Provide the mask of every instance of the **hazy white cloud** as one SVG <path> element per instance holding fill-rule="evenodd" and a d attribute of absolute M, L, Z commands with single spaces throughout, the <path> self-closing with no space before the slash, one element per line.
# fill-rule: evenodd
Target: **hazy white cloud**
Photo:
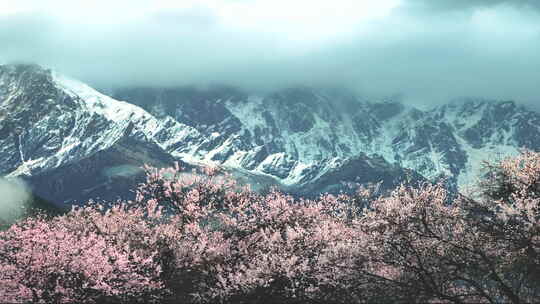
<path fill-rule="evenodd" d="M 523 9 L 540 9 L 540 2 L 536 0 L 407 0 L 404 5 L 417 9 L 425 9 L 437 11 L 458 11 L 480 9 L 501 6 L 511 7 Z"/>
<path fill-rule="evenodd" d="M 31 199 L 30 194 L 26 186 L 22 181 L 18 180 L 7 180 L 3 178 L 0 178 L 0 222 L 11 222 L 13 219 L 18 218 L 24 213 L 24 208 L 27 203 Z"/>
<path fill-rule="evenodd" d="M 241 86 L 245 89 L 264 90 L 299 84 L 318 86 L 346 86 L 366 95 L 389 95 L 401 92 L 410 102 L 430 104 L 458 96 L 470 95 L 504 99 L 515 99 L 531 103 L 539 102 L 540 54 L 540 1 L 528 0 L 451 0 L 345 0 L 323 1 L 250 0 L 116 1 L 80 1 L 0 0 L 0 60 L 37 62 L 102 87 L 130 85 L 175 85 L 221 83 Z"/>

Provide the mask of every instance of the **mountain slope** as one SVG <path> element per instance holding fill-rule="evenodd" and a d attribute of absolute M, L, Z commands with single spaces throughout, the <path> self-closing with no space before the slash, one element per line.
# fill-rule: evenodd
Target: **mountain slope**
<path fill-rule="evenodd" d="M 36 194 L 48 200 L 60 203 L 65 201 L 84 200 L 88 198 L 84 193 L 103 181 L 107 168 L 127 165 L 139 167 L 145 163 L 160 165 L 172 164 L 173 158 L 150 138 L 160 132 L 162 123 L 142 109 L 129 104 L 116 101 L 80 83 L 60 76 L 34 65 L 8 65 L 0 67 L 0 155 L 4 160 L 0 165 L 0 174 L 10 177 L 19 177 L 28 181 Z M 178 129 L 183 127 L 189 133 L 190 127 L 177 125 Z M 127 152 L 138 155 L 130 158 Z M 108 186 L 114 188 L 115 182 Z M 106 192 L 100 195 L 107 197 Z"/>
<path fill-rule="evenodd" d="M 514 103 L 468 99 L 458 100 L 425 112 L 392 99 L 374 102 L 361 99 L 346 90 L 298 87 L 282 90 L 263 96 L 253 96 L 234 88 L 220 87 L 201 89 L 186 87 L 165 89 L 151 88 L 127 88 L 116 90 L 111 98 L 80 82 L 34 65 L 0 65 L 0 156 L 4 160 L 0 165 L 0 175 L 25 178 L 38 196 L 60 203 L 83 202 L 91 198 L 111 199 L 117 196 L 129 196 L 128 190 L 142 178 L 141 166 L 145 163 L 165 167 L 180 159 L 185 166 L 194 165 L 218 164 L 244 180 L 264 188 L 273 185 L 295 193 L 312 195 L 325 191 L 339 191 L 345 189 L 341 182 L 384 182 L 384 187 L 391 187 L 404 180 L 436 179 L 447 175 L 451 184 L 462 187 L 478 174 L 481 159 L 515 154 L 521 146 L 537 151 L 540 146 L 540 115 Z"/>
<path fill-rule="evenodd" d="M 274 185 L 299 194 L 300 189 L 325 189 L 338 182 L 322 176 L 339 176 L 340 163 L 335 158 L 333 163 L 327 164 L 321 160 L 297 177 L 301 183 L 285 179 L 283 174 L 290 175 L 287 167 L 280 163 L 276 155 L 260 148 L 254 151 L 257 141 L 244 127 L 241 120 L 232 115 L 229 109 L 234 101 L 246 101 L 229 97 L 225 103 L 211 101 L 205 104 L 183 108 L 184 112 L 174 109 L 174 116 L 162 113 L 151 113 L 133 104 L 116 100 L 98 92 L 86 85 L 35 65 L 0 65 L 0 155 L 4 160 L 0 165 L 0 174 L 9 178 L 18 177 L 27 181 L 36 195 L 59 204 L 83 203 L 89 199 L 113 199 L 119 196 L 130 197 L 130 191 L 143 178 L 142 165 L 167 166 L 178 160 L 183 162 L 184 166 L 217 163 L 248 182 L 256 181 L 263 188 Z M 387 176 L 402 174 L 403 169 L 390 167 L 373 167 L 370 172 L 384 171 Z M 213 98 L 229 94 L 236 94 L 237 90 L 224 90 L 216 93 Z M 342 175 L 343 179 L 355 180 L 358 176 L 354 174 Z M 245 154 L 242 163 L 236 163 L 241 153 Z M 368 163 L 370 158 L 364 155 L 362 161 Z M 379 180 L 367 178 L 371 183 Z M 249 158 L 258 153 L 259 157 Z M 265 153 L 273 158 L 264 157 Z M 283 158 L 290 157 L 282 153 Z M 351 163 L 344 158 L 344 163 Z"/>
<path fill-rule="evenodd" d="M 234 168 L 239 168 L 275 177 L 284 185 L 308 187 L 323 180 L 323 176 L 339 169 L 344 163 L 362 156 L 371 159 L 382 159 L 388 164 L 412 170 L 432 180 L 446 176 L 456 187 L 462 187 L 470 183 L 480 172 L 482 160 L 513 155 L 521 148 L 540 149 L 539 131 L 540 115 L 510 101 L 491 101 L 479 99 L 460 99 L 428 111 L 422 111 L 391 99 L 375 102 L 365 101 L 344 90 L 319 90 L 299 87 L 283 90 L 264 96 L 250 96 L 237 90 L 224 88 L 205 89 L 185 88 L 166 89 L 142 88 L 117 90 L 114 96 L 141 106 L 156 116 L 169 116 L 196 129 L 208 138 L 207 142 L 188 156 L 204 162 L 215 162 Z M 356 176 L 369 174 L 360 170 Z"/>

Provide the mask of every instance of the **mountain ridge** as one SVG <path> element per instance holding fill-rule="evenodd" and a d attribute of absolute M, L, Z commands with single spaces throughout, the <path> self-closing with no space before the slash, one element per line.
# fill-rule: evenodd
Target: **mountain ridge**
<path fill-rule="evenodd" d="M 499 153 L 502 157 L 516 154 L 521 147 L 537 150 L 540 146 L 540 114 L 510 101 L 496 102 L 478 99 L 463 99 L 424 111 L 391 99 L 380 102 L 363 100 L 346 90 L 333 89 L 289 88 L 261 96 L 250 95 L 234 88 L 222 87 L 204 89 L 188 88 L 125 88 L 113 91 L 110 97 L 82 83 L 36 65 L 0 65 L 0 155 L 5 160 L 0 167 L 0 175 L 27 178 L 40 196 L 62 202 L 92 199 L 98 194 L 91 189 L 114 188 L 114 184 L 106 185 L 116 173 L 124 188 L 141 180 L 141 172 L 135 169 L 145 163 L 163 167 L 181 160 L 185 166 L 219 165 L 239 176 L 249 176 L 264 184 L 277 185 L 296 193 L 315 194 L 324 191 L 341 191 L 343 182 L 376 182 L 383 180 L 388 188 L 408 178 L 433 180 L 445 176 L 458 188 L 466 184 L 478 175 L 480 158 Z M 64 180 L 63 184 L 75 189 L 67 195 L 52 191 L 49 179 Z M 77 166 L 94 166 L 77 182 Z M 77 197 L 77 191 L 94 194 Z M 136 157 L 129 157 L 130 150 L 136 151 Z"/>

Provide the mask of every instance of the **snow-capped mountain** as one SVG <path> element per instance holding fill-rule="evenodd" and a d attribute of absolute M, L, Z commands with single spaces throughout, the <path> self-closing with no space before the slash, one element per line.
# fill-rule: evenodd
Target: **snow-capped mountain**
<path fill-rule="evenodd" d="M 263 96 L 252 96 L 234 88 L 218 87 L 205 89 L 185 88 L 126 88 L 113 91 L 113 99 L 80 82 L 34 65 L 0 65 L 0 168 L 0 175 L 25 178 L 39 196 L 57 202 L 83 201 L 89 198 L 114 196 L 131 187 L 141 175 L 140 166 L 145 163 L 160 166 L 170 165 L 175 159 L 194 165 L 214 163 L 228 169 L 241 178 L 264 185 L 277 185 L 294 192 L 310 194 L 341 189 L 341 182 L 371 182 L 384 181 L 385 186 L 392 186 L 406 179 L 419 180 L 419 173 L 430 180 L 447 174 L 455 184 L 464 185 L 478 173 L 480 160 L 517 153 L 519 146 L 537 150 L 540 145 L 540 115 L 512 102 L 493 102 L 481 100 L 461 100 L 425 112 L 392 100 L 373 102 L 362 100 L 346 90 L 315 89 L 300 87 L 282 90 Z"/>
<path fill-rule="evenodd" d="M 350 166 L 351 162 L 365 162 L 364 170 L 374 167 L 394 173 L 401 168 L 389 164 L 381 157 L 383 150 L 378 151 L 382 146 L 375 141 L 380 124 L 378 117 L 369 117 L 370 107 L 379 107 L 366 103 L 362 103 L 346 90 L 315 90 L 307 88 L 296 88 L 280 91 L 264 97 L 248 95 L 232 88 L 219 87 L 205 90 L 198 90 L 193 88 L 159 89 L 125 89 L 115 92 L 114 97 L 140 106 L 156 116 L 186 124 L 198 130 L 206 140 L 188 151 L 183 147 L 178 148 L 173 144 L 164 147 L 175 157 L 205 163 L 217 163 L 226 167 L 239 169 L 275 178 L 282 185 L 292 187 L 312 184 L 328 175 L 333 175 L 343 167 Z M 347 179 L 361 178 L 370 174 L 360 171 L 351 172 Z M 396 111 L 391 106 L 387 109 L 378 108 L 380 115 L 390 115 L 382 111 Z M 406 174 L 405 170 L 397 175 Z"/>
<path fill-rule="evenodd" d="M 142 109 L 127 103 L 114 100 L 77 81 L 71 80 L 34 65 L 6 65 L 0 67 L 0 156 L 3 160 L 0 164 L 0 174 L 10 177 L 21 177 L 28 181 L 36 194 L 49 200 L 59 203 L 98 197 L 104 188 L 108 187 L 115 176 L 134 174 L 143 163 L 162 165 L 173 162 L 172 157 L 153 141 L 152 137 L 165 127 L 165 122 L 158 120 Z M 178 124 L 173 126 L 186 131 L 177 133 L 178 137 L 187 136 L 196 130 Z"/>
<path fill-rule="evenodd" d="M 344 90 L 318 90 L 307 88 L 293 88 L 279 91 L 267 96 L 251 96 L 230 88 L 220 88 L 201 90 L 190 88 L 164 89 L 138 88 L 118 90 L 115 97 L 137 104 L 158 117 L 171 117 L 196 129 L 210 139 L 208 144 L 190 153 L 189 157 L 273 176 L 285 185 L 305 185 L 317 180 L 323 180 L 325 175 L 340 171 L 345 163 L 358 158 L 365 159 L 367 164 L 379 159 L 378 168 L 394 166 L 412 170 L 431 180 L 446 177 L 457 186 L 462 187 L 469 184 L 479 174 L 483 160 L 491 160 L 517 154 L 520 148 L 540 149 L 540 114 L 510 101 L 495 101 L 466 98 L 459 99 L 427 111 L 423 111 L 391 99 L 374 102 L 363 100 Z M 344 178 L 361 177 L 370 174 L 362 166 L 358 166 Z M 182 153 L 172 150 L 173 155 L 181 157 Z"/>

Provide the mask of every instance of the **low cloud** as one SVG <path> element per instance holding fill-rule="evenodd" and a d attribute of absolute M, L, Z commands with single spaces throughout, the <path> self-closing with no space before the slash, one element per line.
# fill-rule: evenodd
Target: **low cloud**
<path fill-rule="evenodd" d="M 512 99 L 533 105 L 539 102 L 540 54 L 540 6 L 538 1 L 402 0 L 368 1 L 335 0 L 331 6 L 325 1 L 274 1 L 272 5 L 260 0 L 187 1 L 177 5 L 148 7 L 145 1 L 119 2 L 109 5 L 100 0 L 87 7 L 78 7 L 65 1 L 52 1 L 51 10 L 39 6 L 37 1 L 20 1 L 28 5 L 10 9 L 12 13 L 0 15 L 0 60 L 36 62 L 103 88 L 146 85 L 156 86 L 223 84 L 238 86 L 249 91 L 266 91 L 297 85 L 347 87 L 369 97 L 402 94 L 407 102 L 428 106 L 461 96 L 476 96 L 498 99 Z"/>
<path fill-rule="evenodd" d="M 9 179 L 0 178 L 0 223 L 8 223 L 21 217 L 25 211 L 25 207 L 31 198 L 31 194 L 23 181 L 15 179 Z"/>
<path fill-rule="evenodd" d="M 115 178 L 119 177 L 124 178 L 128 178 L 136 176 L 141 174 L 145 172 L 143 169 L 137 166 L 131 165 L 118 165 L 120 166 L 116 166 L 105 168 L 102 173 L 102 174 L 108 178 Z"/>

